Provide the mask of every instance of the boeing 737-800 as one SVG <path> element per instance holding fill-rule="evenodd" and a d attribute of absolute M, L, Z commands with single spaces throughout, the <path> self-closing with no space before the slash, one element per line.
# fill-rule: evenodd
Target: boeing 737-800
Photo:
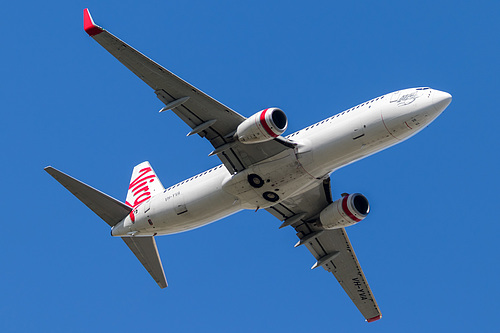
<path fill-rule="evenodd" d="M 244 209 L 265 209 L 281 221 L 281 227 L 291 226 L 296 230 L 298 239 L 296 246 L 304 245 L 317 260 L 312 268 L 321 267 L 334 275 L 342 287 L 368 322 L 381 319 L 381 313 L 344 229 L 363 220 L 370 211 L 369 201 L 360 193 L 344 194 L 337 201 L 331 197 L 330 174 L 340 168 L 403 141 L 419 132 L 441 114 L 451 101 L 451 94 L 426 87 L 405 89 L 377 97 L 289 135 L 282 136 L 288 126 L 287 115 L 277 107 L 268 108 L 246 118 L 181 79 L 94 23 L 87 9 L 84 9 L 84 30 L 96 41 L 154 90 L 155 94 L 165 105 L 159 112 L 171 110 L 192 129 L 187 135 L 198 135 L 209 140 L 215 149 L 208 155 L 217 155 L 222 164 L 165 189 L 147 161 L 134 167 L 125 204 L 51 167 L 44 169 L 106 222 L 111 226 L 111 236 L 121 237 L 162 289 L 167 283 L 155 243 L 155 236 L 182 232 L 203 226 Z"/>

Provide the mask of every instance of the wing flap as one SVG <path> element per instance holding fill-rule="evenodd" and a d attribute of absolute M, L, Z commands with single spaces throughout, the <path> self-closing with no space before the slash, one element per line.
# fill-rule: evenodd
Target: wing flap
<path fill-rule="evenodd" d="M 161 261 L 159 255 L 154 237 L 122 237 L 123 240 L 130 249 L 153 278 L 162 289 L 168 286 Z"/>
<path fill-rule="evenodd" d="M 64 173 L 48 165 L 44 170 L 52 176 L 56 180 L 67 189 L 95 213 L 109 225 L 112 227 L 118 223 L 129 214 L 132 208 L 119 201 L 100 191 Z"/>

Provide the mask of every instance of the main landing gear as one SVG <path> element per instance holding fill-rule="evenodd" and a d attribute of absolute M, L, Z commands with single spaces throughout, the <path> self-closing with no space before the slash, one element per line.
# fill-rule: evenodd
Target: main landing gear
<path fill-rule="evenodd" d="M 261 177 L 256 174 L 249 174 L 248 177 L 248 181 L 252 187 L 257 188 L 259 188 L 263 186 L 264 185 L 264 181 Z"/>
<path fill-rule="evenodd" d="M 273 192 L 268 191 L 263 193 L 263 198 L 271 202 L 275 202 L 279 200 L 279 195 Z"/>
<path fill-rule="evenodd" d="M 264 185 L 264 181 L 259 175 L 255 174 L 249 174 L 247 179 L 250 185 L 255 188 L 260 188 Z M 262 195 L 265 200 L 272 202 L 276 202 L 279 200 L 279 196 L 277 193 L 269 191 L 265 191 Z"/>

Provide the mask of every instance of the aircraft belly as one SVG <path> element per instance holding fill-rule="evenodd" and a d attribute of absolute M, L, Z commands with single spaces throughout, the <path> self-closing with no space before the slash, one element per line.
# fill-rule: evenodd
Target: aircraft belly
<path fill-rule="evenodd" d="M 352 118 L 352 123 L 346 122 L 332 130 L 320 132 L 315 135 L 308 138 L 308 146 L 312 147 L 310 155 L 312 156 L 311 160 L 306 167 L 309 173 L 316 177 L 320 177 L 331 172 L 377 152 L 391 146 L 399 141 L 396 137 L 392 136 L 384 125 L 381 115 L 381 110 L 376 108 L 372 108 L 369 113 L 365 113 L 361 119 Z M 362 132 L 362 136 L 357 133 L 361 133 L 357 128 L 362 128 Z"/>
<path fill-rule="evenodd" d="M 177 187 L 170 188 L 164 192 L 152 198 L 147 210 L 141 206 L 137 207 L 137 213 L 131 231 L 137 231 L 137 235 L 153 235 L 172 234 L 200 227 L 234 213 L 242 209 L 239 201 L 236 197 L 221 190 L 221 182 L 228 174 L 222 174 L 211 179 L 193 180 Z"/>
<path fill-rule="evenodd" d="M 302 188 L 308 185 L 314 178 L 308 174 L 299 162 L 293 150 L 287 150 L 278 155 L 266 160 L 236 174 L 224 182 L 222 189 L 226 192 L 238 198 L 243 208 L 248 209 L 266 208 L 275 204 L 279 201 L 288 198 Z M 254 186 L 249 183 L 249 175 L 256 175 L 262 179 L 263 183 L 259 186 Z M 265 197 L 270 193 L 276 194 L 276 199 L 271 201 Z"/>
<path fill-rule="evenodd" d="M 155 233 L 159 235 L 166 234 L 171 234 L 185 231 L 197 228 L 215 221 L 241 210 L 240 206 L 236 200 L 221 191 L 217 191 L 208 196 L 203 199 L 186 201 L 186 211 L 178 213 L 173 205 L 167 209 L 160 209 L 147 218 L 153 223 L 144 230 L 150 233 Z"/>
<path fill-rule="evenodd" d="M 311 138 L 312 144 L 312 155 L 313 163 L 310 163 L 307 168 L 309 173 L 317 177 L 321 176 L 350 163 L 361 155 L 363 154 L 363 147 L 354 141 L 349 130 L 348 133 L 337 133 L 328 137 L 319 134 L 316 138 Z"/>

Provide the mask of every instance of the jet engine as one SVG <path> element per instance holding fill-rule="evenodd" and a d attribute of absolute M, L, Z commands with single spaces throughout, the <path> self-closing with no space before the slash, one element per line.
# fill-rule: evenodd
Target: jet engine
<path fill-rule="evenodd" d="M 245 144 L 250 144 L 268 141 L 281 135 L 286 129 L 288 124 L 286 115 L 280 108 L 268 108 L 257 113 L 242 122 L 237 128 L 236 135 L 239 141 Z"/>
<path fill-rule="evenodd" d="M 369 212 L 370 208 L 369 203 L 366 197 L 358 193 L 346 194 L 340 199 L 327 206 L 320 214 L 320 223 L 324 229 L 336 229 L 345 227 L 356 224 L 365 218 Z"/>

